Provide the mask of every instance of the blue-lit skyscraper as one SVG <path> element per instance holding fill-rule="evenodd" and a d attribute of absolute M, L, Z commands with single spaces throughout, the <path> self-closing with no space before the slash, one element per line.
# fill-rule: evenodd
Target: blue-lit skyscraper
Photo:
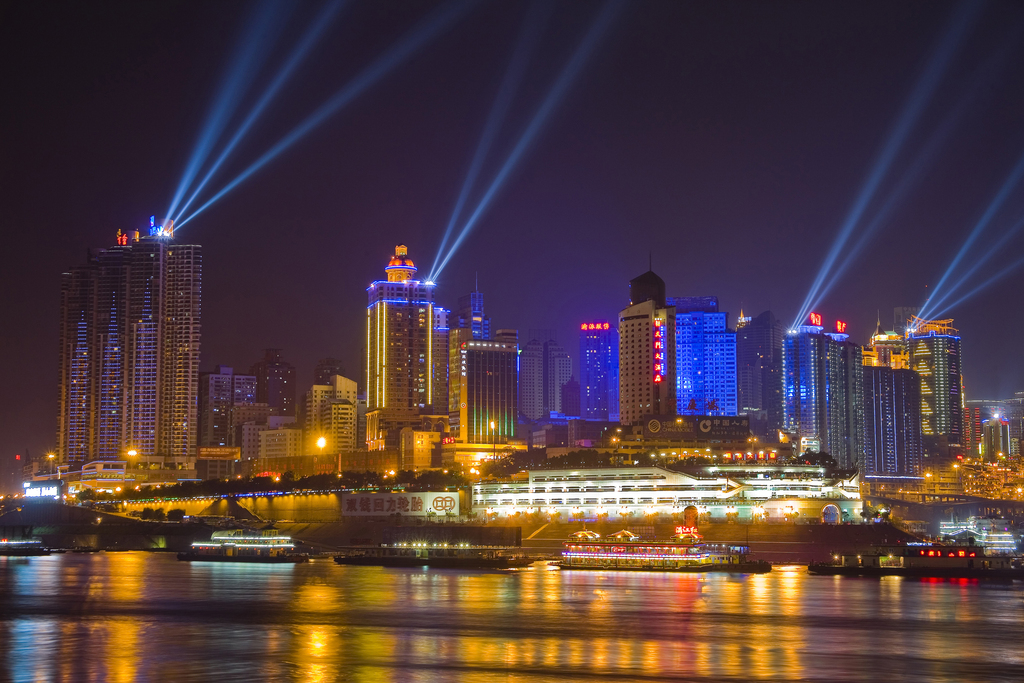
<path fill-rule="evenodd" d="M 474 291 L 469 294 L 460 297 L 458 301 L 459 308 L 457 320 L 458 329 L 470 329 L 472 333 L 472 339 L 487 340 L 491 339 L 490 326 L 490 319 L 484 314 L 484 300 L 482 292 Z"/>
<path fill-rule="evenodd" d="M 580 323 L 580 370 L 581 418 L 593 420 L 619 421 L 619 397 L 618 393 L 619 359 L 618 331 L 616 326 L 606 321 Z"/>
<path fill-rule="evenodd" d="M 916 372 L 908 369 L 898 369 L 882 366 L 864 366 L 864 400 L 865 448 L 864 471 L 866 475 L 885 476 L 917 476 L 921 474 L 923 457 L 920 414 L 921 404 L 921 382 Z"/>
<path fill-rule="evenodd" d="M 829 453 L 842 468 L 862 467 L 864 428 L 864 400 L 862 351 L 860 345 L 848 341 L 844 323 L 836 322 L 837 332 L 824 333 L 820 315 L 812 314 L 813 325 L 805 325 L 789 332 L 784 341 L 784 429 L 796 438 L 802 450 Z"/>
<path fill-rule="evenodd" d="M 62 275 L 59 365 L 59 409 L 57 447 L 59 461 L 75 468 L 92 460 L 124 459 L 129 451 L 151 463 L 153 458 L 187 458 L 195 454 L 196 438 L 202 261 L 201 246 L 175 243 L 172 221 L 159 224 L 151 217 L 149 235 L 118 232 L 116 245 L 91 253 L 89 262 Z"/>
<path fill-rule="evenodd" d="M 736 333 L 728 328 L 728 313 L 718 311 L 718 297 L 669 297 L 666 305 L 675 307 L 676 367 L 677 382 L 676 388 L 678 414 L 686 415 L 737 415 Z"/>

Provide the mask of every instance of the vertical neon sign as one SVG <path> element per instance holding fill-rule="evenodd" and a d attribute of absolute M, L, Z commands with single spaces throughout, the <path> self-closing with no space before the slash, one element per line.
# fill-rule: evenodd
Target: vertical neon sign
<path fill-rule="evenodd" d="M 653 342 L 654 360 L 654 367 L 653 379 L 654 383 L 662 383 L 665 370 L 664 349 L 664 321 L 658 319 L 653 320 L 654 328 L 654 338 Z"/>

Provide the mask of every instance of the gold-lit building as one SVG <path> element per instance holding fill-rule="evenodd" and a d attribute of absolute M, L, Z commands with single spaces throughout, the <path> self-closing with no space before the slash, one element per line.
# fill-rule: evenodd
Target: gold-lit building
<path fill-rule="evenodd" d="M 646 416 L 667 416 L 676 415 L 675 308 L 666 306 L 665 282 L 651 270 L 630 281 L 630 306 L 619 312 L 619 388 L 620 418 L 623 425 L 639 424 Z"/>
<path fill-rule="evenodd" d="M 944 437 L 949 444 L 961 444 L 963 420 L 962 380 L 961 373 L 961 341 L 956 329 L 952 327 L 952 320 L 925 320 L 915 316 L 911 319 L 907 332 L 907 344 L 912 368 L 921 377 L 921 408 L 922 434 L 927 437 Z"/>
<path fill-rule="evenodd" d="M 404 245 L 398 245 L 385 270 L 387 279 L 373 282 L 368 289 L 368 298 L 366 338 L 367 344 L 367 446 L 369 450 L 398 449 L 401 429 L 420 424 L 420 414 L 448 414 L 448 310 L 434 304 L 434 283 L 414 279 L 417 270 Z"/>

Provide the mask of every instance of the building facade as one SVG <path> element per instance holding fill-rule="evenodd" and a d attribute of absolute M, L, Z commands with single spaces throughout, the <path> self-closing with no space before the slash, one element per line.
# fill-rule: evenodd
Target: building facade
<path fill-rule="evenodd" d="M 914 477 L 922 475 L 923 454 L 921 438 L 920 402 L 920 379 L 914 371 L 880 366 L 864 365 L 864 423 L 865 427 L 864 450 L 864 471 L 867 476 L 883 476 Z"/>
<path fill-rule="evenodd" d="M 911 368 L 919 375 L 921 383 L 921 410 L 922 434 L 927 439 L 943 438 L 950 445 L 962 445 L 963 413 L 961 364 L 961 341 L 952 325 L 952 320 L 931 321 L 914 317 L 907 331 L 907 339 Z"/>
<path fill-rule="evenodd" d="M 623 424 L 638 424 L 649 415 L 675 415 L 677 402 L 676 381 L 676 341 L 675 308 L 666 306 L 664 281 L 651 270 L 630 281 L 630 306 L 620 312 L 618 321 L 619 343 L 619 377 L 620 419 Z"/>
<path fill-rule="evenodd" d="M 149 235 L 118 233 L 115 246 L 90 253 L 89 262 L 62 274 L 59 352 L 59 410 L 56 452 L 60 462 L 76 468 L 92 460 L 122 460 L 130 450 L 147 459 L 193 459 L 197 442 L 202 255 L 200 246 L 175 243 L 172 222 L 159 225 L 151 217 Z"/>
<path fill-rule="evenodd" d="M 367 331 L 367 447 L 372 450 L 399 448 L 399 434 L 402 428 L 416 424 L 420 414 L 448 414 L 448 311 L 434 303 L 434 283 L 414 279 L 417 270 L 404 245 L 398 245 L 385 270 L 387 279 L 373 282 L 368 289 Z"/>
<path fill-rule="evenodd" d="M 561 394 L 562 387 L 572 376 L 571 358 L 562 346 L 555 341 L 553 332 L 546 330 L 530 330 L 530 340 L 523 346 L 520 367 L 520 411 L 523 418 L 530 421 L 542 420 L 548 418 L 550 413 L 562 413 Z"/>
<path fill-rule="evenodd" d="M 619 399 L 618 395 L 619 355 L 618 332 L 617 326 L 603 320 L 580 324 L 580 403 L 581 417 L 590 420 L 619 421 Z"/>
<path fill-rule="evenodd" d="M 199 429 L 198 445 L 202 447 L 229 446 L 231 439 L 231 416 L 234 406 L 249 405 L 256 403 L 256 376 L 235 374 L 232 367 L 218 365 L 216 371 L 200 373 L 199 384 L 199 407 L 198 411 Z"/>
<path fill-rule="evenodd" d="M 501 340 L 477 339 L 471 327 L 452 331 L 449 361 L 451 370 L 449 408 L 449 426 L 452 436 L 460 444 L 473 444 L 506 443 L 515 436 L 518 417 L 518 343 L 506 330 Z"/>
<path fill-rule="evenodd" d="M 784 334 L 783 325 L 770 310 L 752 318 L 744 318 L 741 312 L 736 332 L 737 382 L 737 413 L 748 415 L 751 420 L 751 430 L 757 436 L 763 439 L 770 437 L 773 442 L 783 426 L 783 395 L 782 358 Z"/>
<path fill-rule="evenodd" d="M 289 416 L 296 416 L 296 388 L 295 369 L 293 365 L 284 360 L 281 349 L 266 349 L 264 358 L 252 366 L 250 374 L 257 377 L 257 402 L 265 403 L 272 407 L 278 415 Z"/>
<path fill-rule="evenodd" d="M 717 297 L 669 297 L 666 304 L 675 308 L 675 336 L 677 413 L 689 415 L 703 414 L 721 416 L 737 415 L 736 333 L 728 328 L 728 314 L 718 311 Z"/>
<path fill-rule="evenodd" d="M 864 414 L 863 364 L 861 346 L 848 341 L 844 323 L 836 322 L 836 332 L 824 333 L 819 314 L 812 314 L 812 323 L 789 332 L 784 341 L 784 430 L 790 433 L 803 450 L 829 453 L 841 467 L 859 468 L 863 462 Z"/>

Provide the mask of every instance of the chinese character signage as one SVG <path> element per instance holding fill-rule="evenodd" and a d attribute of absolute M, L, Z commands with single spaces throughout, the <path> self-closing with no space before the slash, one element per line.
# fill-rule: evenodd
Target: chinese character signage
<path fill-rule="evenodd" d="M 650 416 L 644 420 L 644 438 L 692 440 L 743 440 L 750 436 L 749 418 L 745 416 L 691 416 L 674 417 Z"/>
<path fill-rule="evenodd" d="M 410 493 L 397 492 L 393 493 L 342 493 L 342 516 L 387 516 L 396 515 L 420 517 L 434 515 L 441 516 L 460 515 L 458 492 L 424 492 Z"/>

